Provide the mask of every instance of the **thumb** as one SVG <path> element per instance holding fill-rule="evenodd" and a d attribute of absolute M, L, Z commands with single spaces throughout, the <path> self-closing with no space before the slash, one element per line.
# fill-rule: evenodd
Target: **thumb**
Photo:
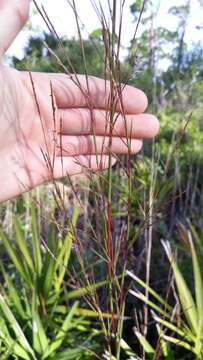
<path fill-rule="evenodd" d="M 29 11 L 29 0 L 0 0 L 0 57 L 4 55 L 5 52 L 11 44 L 23 26 L 27 20 Z"/>

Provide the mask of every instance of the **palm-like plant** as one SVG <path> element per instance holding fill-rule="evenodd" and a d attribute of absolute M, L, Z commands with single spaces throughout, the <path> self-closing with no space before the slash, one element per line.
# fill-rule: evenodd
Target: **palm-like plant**
<path fill-rule="evenodd" d="M 183 316 L 180 323 L 176 319 L 176 308 L 172 307 L 169 303 L 160 297 L 152 288 L 148 286 L 136 276 L 128 270 L 127 274 L 140 286 L 146 289 L 147 287 L 151 297 L 148 299 L 139 291 L 130 290 L 130 293 L 142 301 L 150 307 L 152 315 L 155 321 L 159 337 L 159 341 L 162 355 L 169 359 L 174 359 L 173 355 L 169 347 L 170 344 L 181 347 L 193 353 L 196 360 L 203 360 L 203 277 L 201 269 L 200 258 L 202 250 L 201 242 L 194 228 L 191 225 L 188 231 L 181 223 L 179 226 L 179 232 L 181 236 L 181 240 L 191 255 L 194 280 L 194 294 L 188 286 L 184 276 L 180 269 L 170 246 L 169 242 L 163 242 L 164 248 L 172 269 L 176 286 L 177 293 Z M 135 332 L 149 359 L 156 359 L 156 352 L 139 331 Z"/>
<path fill-rule="evenodd" d="M 90 317 L 98 317 L 97 313 L 90 309 L 80 309 L 78 298 L 90 292 L 97 287 L 103 284 L 102 283 L 83 288 L 69 289 L 66 285 L 68 279 L 67 272 L 74 235 L 74 227 L 77 221 L 79 212 L 77 207 L 74 208 L 72 217 L 68 224 L 65 236 L 57 235 L 55 225 L 50 222 L 48 236 L 42 244 L 39 229 L 37 222 L 38 218 L 37 207 L 31 202 L 30 214 L 31 224 L 26 236 L 24 232 L 22 222 L 15 217 L 13 239 L 9 238 L 4 231 L 0 229 L 0 238 L 5 256 L 10 258 L 9 266 L 5 267 L 1 263 L 1 273 L 3 280 L 0 290 L 0 353 L 1 359 L 53 359 L 61 360 L 70 359 L 82 359 L 91 358 L 91 354 L 98 347 L 93 338 L 102 332 L 91 326 Z"/>

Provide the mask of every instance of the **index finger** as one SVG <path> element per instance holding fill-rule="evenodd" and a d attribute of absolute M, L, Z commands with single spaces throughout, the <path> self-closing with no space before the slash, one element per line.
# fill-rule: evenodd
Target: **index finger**
<path fill-rule="evenodd" d="M 109 98 L 111 93 L 110 88 L 110 82 L 99 78 L 91 76 L 88 77 L 88 84 L 84 75 L 78 75 L 76 81 L 67 75 L 59 74 L 49 74 L 49 80 L 52 84 L 55 97 L 58 108 L 64 109 L 69 108 L 88 107 L 90 105 L 98 109 L 109 109 L 110 105 Z M 121 87 L 121 91 L 118 91 L 117 95 L 115 111 L 121 112 L 123 106 L 125 113 L 130 114 L 137 114 L 145 111 L 148 103 L 146 95 L 140 90 L 134 87 L 126 85 Z"/>

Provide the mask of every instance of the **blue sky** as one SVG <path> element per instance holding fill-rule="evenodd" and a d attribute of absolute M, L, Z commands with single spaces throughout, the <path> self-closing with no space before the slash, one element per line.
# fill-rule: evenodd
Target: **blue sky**
<path fill-rule="evenodd" d="M 66 35 L 67 37 L 71 37 L 77 34 L 75 23 L 74 16 L 67 0 L 60 0 L 56 1 L 50 0 L 38 0 L 38 5 L 43 4 L 58 33 L 61 35 Z M 203 23 L 203 6 L 201 9 L 197 0 L 192 0 L 192 9 L 186 34 L 186 39 L 189 45 L 194 41 L 203 39 L 203 30 L 199 31 L 195 27 Z M 158 15 L 156 19 L 156 26 L 163 26 L 172 29 L 176 27 L 176 23 L 172 15 L 167 15 L 167 12 L 170 6 L 184 4 L 185 0 L 154 0 L 155 5 L 159 3 L 159 8 Z M 90 32 L 100 26 L 96 15 L 91 5 L 91 0 L 76 0 L 76 5 L 82 21 L 85 25 L 87 32 Z M 124 46 L 128 45 L 134 31 L 135 24 L 132 23 L 132 17 L 129 10 L 129 6 L 133 3 L 133 0 L 126 0 L 123 25 L 123 35 L 122 42 Z M 23 48 L 26 44 L 28 33 L 25 29 L 17 38 L 14 43 L 8 51 L 8 55 L 14 55 L 20 57 L 23 55 Z M 36 14 L 32 19 L 33 24 L 39 32 L 46 28 L 40 16 Z M 107 0 L 101 0 L 102 6 L 107 9 Z M 84 36 L 86 35 L 86 31 L 84 31 Z"/>

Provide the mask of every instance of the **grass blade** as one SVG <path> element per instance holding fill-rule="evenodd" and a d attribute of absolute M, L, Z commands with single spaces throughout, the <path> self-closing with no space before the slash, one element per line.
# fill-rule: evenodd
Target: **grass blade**
<path fill-rule="evenodd" d="M 137 337 L 145 352 L 145 353 L 149 355 L 152 360 L 154 353 L 155 355 L 155 351 L 150 344 L 146 339 L 139 331 L 136 330 L 134 331 Z"/>
<path fill-rule="evenodd" d="M 19 315 L 23 318 L 21 319 L 27 319 L 28 316 L 27 315 L 23 308 L 20 297 L 17 291 L 16 290 L 14 285 L 9 275 L 4 271 L 3 266 L 2 267 L 2 268 L 4 276 L 7 286 L 9 294 L 9 298 L 10 300 L 13 304 L 18 314 Z"/>
<path fill-rule="evenodd" d="M 122 339 L 121 338 L 120 345 L 121 349 L 125 352 L 125 354 L 131 357 L 137 356 L 135 357 L 138 358 L 137 354 L 133 351 L 127 343 Z"/>
<path fill-rule="evenodd" d="M 6 353 L 4 359 L 7 359 L 6 355 L 7 356 L 12 355 L 12 354 L 20 357 L 20 359 L 29 360 L 30 360 L 30 356 L 11 336 L 8 329 L 4 319 L 2 318 L 0 318 L 0 337 L 1 341 L 0 348 L 1 350 L 1 347 L 2 343 L 6 345 L 7 349 L 6 348 Z"/>
<path fill-rule="evenodd" d="M 38 312 L 36 310 L 33 315 L 33 321 L 32 325 L 33 329 L 33 346 L 36 351 L 40 354 L 43 355 L 46 351 L 48 347 L 48 340 L 39 316 Z"/>
<path fill-rule="evenodd" d="M 191 352 L 195 353 L 194 352 L 194 348 L 186 342 L 182 340 L 169 336 L 168 336 L 164 334 L 165 335 L 161 335 L 162 338 L 163 336 L 163 340 L 164 339 L 168 342 L 170 342 L 176 345 L 183 347 Z"/>
<path fill-rule="evenodd" d="M 21 252 L 23 256 L 23 258 L 27 264 L 32 273 L 34 272 L 34 268 L 32 259 L 31 258 L 30 254 L 28 250 L 24 235 L 21 228 L 21 225 L 18 219 L 16 217 L 14 223 L 14 227 L 16 238 L 16 239 L 19 249 Z"/>
<path fill-rule="evenodd" d="M 174 274 L 180 300 L 184 313 L 185 316 L 194 334 L 198 334 L 198 320 L 197 309 L 191 293 L 180 271 L 178 266 L 173 257 L 169 243 L 163 242 L 163 245 L 165 249 L 167 255 L 172 267 Z"/>
<path fill-rule="evenodd" d="M 58 349 L 59 349 L 63 341 L 67 334 L 68 329 L 72 327 L 72 322 L 73 316 L 74 316 L 79 303 L 80 302 L 76 301 L 71 308 L 68 313 L 62 325 L 60 330 L 58 332 L 55 339 L 52 342 L 48 350 L 44 355 L 43 359 L 45 359 L 52 354 Z"/>
<path fill-rule="evenodd" d="M 185 332 L 183 329 L 185 328 L 182 328 L 182 329 L 173 324 L 173 323 L 160 318 L 153 312 L 153 317 L 156 322 L 162 325 L 166 328 L 170 330 L 183 338 L 186 338 L 192 340 L 190 341 L 195 341 L 195 337 L 193 336 L 191 332 L 190 332 L 185 329 Z"/>
<path fill-rule="evenodd" d="M 59 257 L 57 262 L 59 262 L 59 258 L 63 257 L 62 264 L 59 276 L 57 280 L 57 289 L 59 290 L 62 284 L 64 278 L 71 252 L 73 239 L 74 235 L 74 228 L 76 225 L 79 215 L 79 209 L 78 207 L 74 207 L 73 215 L 69 225 L 69 229 L 67 234 L 65 237 L 63 245 L 61 250 L 61 254 L 59 254 Z"/>
<path fill-rule="evenodd" d="M 36 274 L 37 274 L 39 278 L 41 274 L 42 264 L 41 254 L 40 247 L 40 242 L 38 228 L 37 221 L 37 217 L 35 205 L 34 206 L 33 201 L 30 206 L 31 206 L 31 225 L 33 240 L 33 256 L 35 260 L 35 268 Z"/>
<path fill-rule="evenodd" d="M 55 228 L 54 224 L 50 224 L 48 241 L 47 244 L 47 252 L 44 263 L 42 271 L 42 277 L 40 281 L 41 288 L 45 298 L 47 299 L 50 291 L 52 287 L 55 280 L 56 261 L 55 257 L 57 253 L 58 247 L 58 239 L 55 239 Z M 50 253 L 51 251 L 52 255 Z"/>
<path fill-rule="evenodd" d="M 150 294 L 157 300 L 158 300 L 158 302 L 164 306 L 167 310 L 172 311 L 172 309 L 170 305 L 165 301 L 149 286 L 143 281 L 140 279 L 130 271 L 127 270 L 126 273 L 128 275 L 140 285 L 145 289 L 147 289 Z"/>
<path fill-rule="evenodd" d="M 29 274 L 28 275 L 27 270 L 21 261 L 20 261 L 18 256 L 14 249 L 12 247 L 9 240 L 2 230 L 0 228 L 0 237 L 5 248 L 7 252 L 15 267 L 24 280 L 30 285 L 30 281 L 31 281 Z"/>
<path fill-rule="evenodd" d="M 152 308 L 161 314 L 165 317 L 170 319 L 170 315 L 163 309 L 159 306 L 154 303 L 154 302 L 150 300 L 143 294 L 139 292 L 137 292 L 133 290 L 129 290 L 129 294 L 130 293 L 140 300 L 146 304 L 147 304 Z"/>
<path fill-rule="evenodd" d="M 27 350 L 32 356 L 33 360 L 37 360 L 32 349 L 29 344 L 21 328 L 13 314 L 7 304 L 2 295 L 0 293 L 0 307 L 6 319 L 12 327 L 13 330 L 17 338 L 19 343 L 23 349 Z"/>
<path fill-rule="evenodd" d="M 194 279 L 195 287 L 195 291 L 197 308 L 198 314 L 199 324 L 198 329 L 199 327 L 199 335 L 201 338 L 203 327 L 203 321 L 202 317 L 203 311 L 203 282 L 201 269 L 200 264 L 192 239 L 190 232 L 187 234 L 189 235 L 189 239 L 191 250 L 193 266 Z"/>
<path fill-rule="evenodd" d="M 85 287 L 70 291 L 65 295 L 62 298 L 62 300 L 68 300 L 84 296 L 89 293 L 93 292 L 103 286 L 108 284 L 109 282 L 109 280 L 105 280 L 91 285 L 89 285 Z"/>

